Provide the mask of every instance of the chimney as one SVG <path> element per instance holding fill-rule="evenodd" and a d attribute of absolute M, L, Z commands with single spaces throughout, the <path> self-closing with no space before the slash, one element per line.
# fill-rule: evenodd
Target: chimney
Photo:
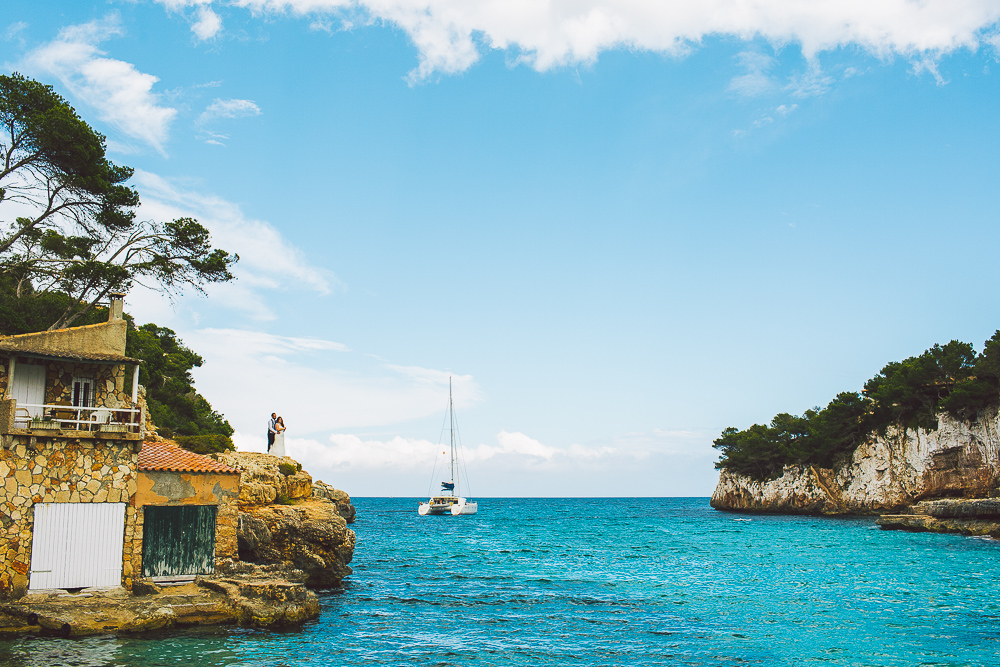
<path fill-rule="evenodd" d="M 108 295 L 110 300 L 109 309 L 109 322 L 119 321 L 122 320 L 124 293 L 111 293 Z"/>

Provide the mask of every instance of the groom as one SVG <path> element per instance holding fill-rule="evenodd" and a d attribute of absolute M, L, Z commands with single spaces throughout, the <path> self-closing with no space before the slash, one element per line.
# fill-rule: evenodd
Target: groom
<path fill-rule="evenodd" d="M 276 420 L 277 416 L 276 413 L 272 413 L 269 421 L 268 430 L 268 446 L 267 451 L 270 452 L 275 440 L 275 436 L 277 432 L 276 427 Z"/>

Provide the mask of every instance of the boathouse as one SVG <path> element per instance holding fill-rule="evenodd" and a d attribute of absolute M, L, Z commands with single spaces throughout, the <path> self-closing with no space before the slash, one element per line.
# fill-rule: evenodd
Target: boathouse
<path fill-rule="evenodd" d="M 137 533 L 142 543 L 142 550 L 134 555 L 133 571 L 156 580 L 181 580 L 214 572 L 217 561 L 224 559 L 238 560 L 237 531 L 240 472 L 211 458 L 185 450 L 170 441 L 145 442 L 138 459 L 138 486 L 135 503 L 138 512 Z"/>
<path fill-rule="evenodd" d="M 136 529 L 137 462 L 143 439 L 144 408 L 138 392 L 139 360 L 125 356 L 126 322 L 122 317 L 123 295 L 111 295 L 108 322 L 97 324 L 0 338 L 0 522 L 0 598 L 18 598 L 30 589 L 131 586 L 134 554 L 142 545 Z"/>

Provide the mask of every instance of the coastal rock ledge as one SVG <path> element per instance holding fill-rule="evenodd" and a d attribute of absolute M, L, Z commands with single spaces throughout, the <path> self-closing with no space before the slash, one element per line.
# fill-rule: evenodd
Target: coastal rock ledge
<path fill-rule="evenodd" d="M 240 561 L 264 565 L 273 565 L 300 570 L 305 573 L 305 584 L 311 588 L 324 588 L 338 585 L 344 577 L 352 573 L 350 566 L 355 546 L 355 533 L 347 528 L 348 521 L 354 522 L 356 513 L 348 495 L 322 482 L 313 483 L 312 478 L 294 459 L 261 453 L 234 452 L 214 455 L 215 459 L 241 472 L 237 537 Z"/>
<path fill-rule="evenodd" d="M 355 533 L 346 527 L 357 516 L 348 494 L 322 482 L 315 482 L 294 459 L 259 453 L 229 452 L 209 456 L 240 472 L 237 536 L 238 558 L 216 558 L 214 573 L 196 576 L 193 581 L 154 582 L 152 578 L 132 580 L 131 592 L 123 587 L 33 591 L 6 603 L 0 600 L 0 638 L 25 634 L 71 637 L 105 634 L 130 634 L 190 626 L 231 624 L 254 627 L 283 627 L 297 625 L 320 616 L 320 603 L 314 589 L 334 586 L 353 571 L 349 567 L 355 547 Z"/>
<path fill-rule="evenodd" d="M 861 444 L 851 456 L 832 469 L 803 465 L 785 466 L 781 476 L 771 480 L 759 481 L 723 470 L 710 502 L 711 506 L 719 510 L 797 514 L 905 514 L 911 505 L 923 500 L 942 498 L 985 498 L 998 495 L 1000 484 L 1000 421 L 997 409 L 986 411 L 973 421 L 960 421 L 945 415 L 940 416 L 937 431 L 892 428 L 883 436 L 873 436 Z"/>

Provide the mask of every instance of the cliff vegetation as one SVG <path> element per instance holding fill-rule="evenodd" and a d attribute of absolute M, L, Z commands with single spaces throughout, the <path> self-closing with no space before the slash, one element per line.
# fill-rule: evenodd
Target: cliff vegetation
<path fill-rule="evenodd" d="M 862 442 L 874 435 L 884 435 L 891 430 L 921 429 L 928 432 L 937 430 L 940 414 L 959 420 L 972 420 L 985 411 L 1000 406 L 1000 330 L 985 343 L 982 353 L 977 354 L 973 345 L 954 340 L 944 345 L 936 344 L 921 355 L 890 363 L 865 384 L 862 392 L 841 392 L 824 408 L 817 407 L 798 415 L 783 413 L 776 415 L 769 424 L 755 424 L 746 429 L 726 428 L 713 445 L 721 454 L 715 468 L 758 481 L 771 480 L 781 476 L 786 466 L 812 466 L 830 468 L 850 457 Z"/>

